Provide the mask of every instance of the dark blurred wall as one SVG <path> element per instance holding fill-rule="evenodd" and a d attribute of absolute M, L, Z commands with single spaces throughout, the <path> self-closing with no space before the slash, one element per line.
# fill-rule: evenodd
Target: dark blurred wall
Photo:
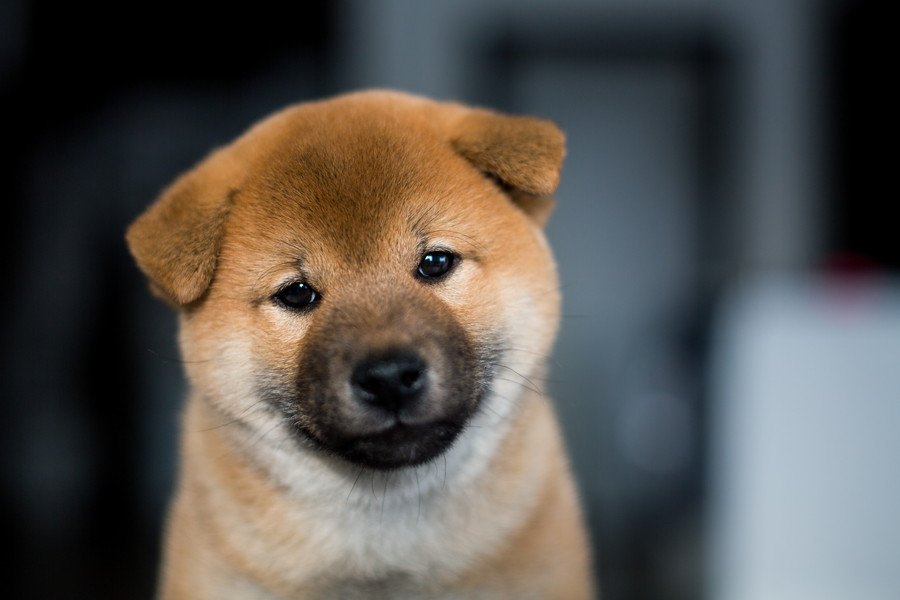
<path fill-rule="evenodd" d="M 414 0 L 307 2 L 298 7 L 262 1 L 236 10 L 218 4 L 188 11 L 182 3 L 92 4 L 7 0 L 0 6 L 0 98 L 4 112 L 5 237 L 0 238 L 0 272 L 8 287 L 2 297 L 2 509 L 13 553 L 11 582 L 24 598 L 138 598 L 152 595 L 163 510 L 171 487 L 176 458 L 176 418 L 184 393 L 172 313 L 149 295 L 123 244 L 124 227 L 181 171 L 276 107 L 360 87 L 389 87 L 555 118 L 569 133 L 569 156 L 549 237 L 557 252 L 564 288 L 566 314 L 549 386 L 559 406 L 596 543 L 598 571 L 608 598 L 697 598 L 701 591 L 706 428 L 705 343 L 710 311 L 725 286 L 758 269 L 798 274 L 849 255 L 869 269 L 898 269 L 900 252 L 886 208 L 886 153 L 872 150 L 887 116 L 889 71 L 874 66 L 887 55 L 885 3 L 817 0 L 592 2 L 582 0 L 418 2 Z"/>

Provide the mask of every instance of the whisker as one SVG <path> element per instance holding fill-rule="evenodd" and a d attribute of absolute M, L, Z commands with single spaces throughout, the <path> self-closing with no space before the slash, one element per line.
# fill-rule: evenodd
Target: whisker
<path fill-rule="evenodd" d="M 144 349 L 150 354 L 164 362 L 180 364 L 195 364 L 211 362 L 214 359 L 195 360 L 191 361 L 185 360 L 179 357 L 173 357 L 162 354 L 149 347 Z"/>
<path fill-rule="evenodd" d="M 251 441 L 247 447 L 252 448 L 258 444 L 267 436 L 287 420 L 282 418 L 276 421 L 273 426 L 261 432 L 251 440 Z M 227 450 L 216 458 L 217 461 L 223 459 L 230 454 L 228 450 Z"/>
<path fill-rule="evenodd" d="M 543 393 L 539 390 L 532 387 L 520 381 L 513 379 L 506 378 L 494 375 L 494 380 L 506 382 L 521 386 L 523 388 L 543 397 Z"/>
<path fill-rule="evenodd" d="M 207 432 L 231 425 L 243 420 L 245 416 L 253 409 L 265 402 L 265 399 L 260 399 L 255 402 L 246 408 L 234 418 L 228 422 L 213 426 L 208 428 L 197 430 L 197 432 Z"/>
<path fill-rule="evenodd" d="M 345 503 L 349 502 L 350 497 L 358 482 L 364 469 L 365 468 L 361 466 L 356 477 L 352 486 L 351 487 L 350 491 L 347 496 Z"/>
<path fill-rule="evenodd" d="M 489 411 L 497 417 L 498 421 L 498 422 L 502 420 L 502 416 L 498 413 L 492 408 L 490 407 L 485 403 L 481 403 L 479 406 L 485 410 Z"/>
<path fill-rule="evenodd" d="M 381 504 L 381 513 L 380 518 L 381 522 L 383 522 L 385 502 L 386 498 L 386 494 L 388 485 L 388 480 L 392 472 L 388 472 L 385 476 L 384 481 L 383 494 Z"/>
<path fill-rule="evenodd" d="M 553 355 L 549 353 L 540 352 L 530 349 L 513 346 L 505 346 L 506 350 L 513 352 L 519 352 L 534 355 L 543 358 L 549 358 Z"/>
<path fill-rule="evenodd" d="M 377 501 L 377 496 L 375 492 L 375 482 L 374 482 L 377 471 L 372 470 L 371 486 L 373 498 Z"/>
<path fill-rule="evenodd" d="M 252 447 L 258 444 L 267 436 L 278 427 L 283 424 L 284 420 L 278 420 L 273 426 L 267 429 L 256 438 L 250 445 Z"/>
<path fill-rule="evenodd" d="M 416 524 L 418 526 L 420 515 L 421 515 L 422 501 L 420 484 L 418 474 L 417 467 L 414 467 L 414 473 L 416 480 L 417 486 L 418 506 Z"/>
<path fill-rule="evenodd" d="M 543 396 L 543 393 L 538 385 L 533 381 L 507 365 L 500 363 L 496 363 L 496 367 L 497 366 L 504 368 L 510 371 L 532 385 L 535 392 Z"/>
<path fill-rule="evenodd" d="M 281 442 L 280 442 L 276 448 L 275 453 L 279 453 L 287 441 L 291 439 L 290 435 L 285 435 Z M 283 420 L 286 421 L 290 423 L 290 419 L 286 418 Z"/>

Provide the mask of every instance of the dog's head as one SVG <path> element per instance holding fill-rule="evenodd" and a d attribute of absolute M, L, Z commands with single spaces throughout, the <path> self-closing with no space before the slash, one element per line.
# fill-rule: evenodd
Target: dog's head
<path fill-rule="evenodd" d="M 126 241 L 155 291 L 181 311 L 181 346 L 191 383 L 203 399 L 252 428 L 256 411 L 272 411 L 305 442 L 357 464 L 383 469 L 424 463 L 448 449 L 501 378 L 526 386 L 548 351 L 555 333 L 559 301 L 554 265 L 540 228 L 551 209 L 564 151 L 562 132 L 547 121 L 505 115 L 388 92 L 368 92 L 292 107 L 265 120 L 229 146 L 217 151 L 179 179 L 130 227 Z"/>

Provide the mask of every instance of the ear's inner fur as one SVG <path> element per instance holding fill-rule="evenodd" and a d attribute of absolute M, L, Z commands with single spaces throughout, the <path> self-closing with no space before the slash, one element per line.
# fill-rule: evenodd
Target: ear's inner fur
<path fill-rule="evenodd" d="M 530 194 L 516 188 L 503 180 L 495 174 L 482 170 L 482 174 L 490 181 L 537 224 L 542 227 L 545 226 L 555 207 L 555 199 L 550 195 L 540 195 Z"/>

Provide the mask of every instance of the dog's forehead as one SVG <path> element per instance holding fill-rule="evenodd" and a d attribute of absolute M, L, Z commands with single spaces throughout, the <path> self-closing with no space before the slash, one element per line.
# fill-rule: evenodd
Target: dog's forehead
<path fill-rule="evenodd" d="M 247 232 L 258 231 L 275 243 L 281 240 L 313 247 L 310 251 L 339 250 L 349 258 L 356 252 L 361 260 L 377 249 L 387 250 L 411 236 L 425 237 L 436 229 L 453 229 L 455 222 L 468 221 L 497 198 L 491 198 L 491 187 L 475 168 L 453 152 L 449 145 L 416 119 L 394 115 L 389 118 L 366 118 L 356 115 L 346 120 L 318 119 L 312 123 L 304 122 L 289 136 L 284 136 L 267 151 L 236 195 L 234 211 L 236 220 L 254 224 Z"/>

